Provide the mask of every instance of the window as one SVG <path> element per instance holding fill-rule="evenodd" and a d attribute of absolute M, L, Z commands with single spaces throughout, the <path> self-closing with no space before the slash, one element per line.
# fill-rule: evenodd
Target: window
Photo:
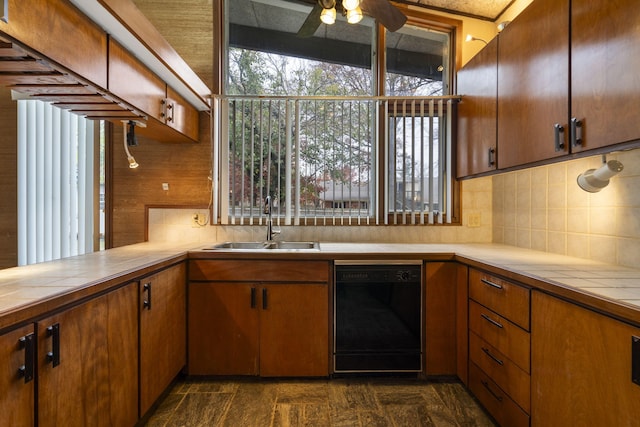
<path fill-rule="evenodd" d="M 260 224 L 265 220 L 264 201 L 268 195 L 273 201 L 272 216 L 281 224 L 346 225 L 371 224 L 424 224 L 451 220 L 451 154 L 450 133 L 446 132 L 453 103 L 444 97 L 449 91 L 450 35 L 446 32 L 409 26 L 386 36 L 385 55 L 376 55 L 376 27 L 370 18 L 352 26 L 339 19 L 333 26 L 322 25 L 309 40 L 295 35 L 312 8 L 281 1 L 268 2 L 239 0 L 227 3 L 228 12 L 227 81 L 226 94 L 214 99 L 218 132 L 214 164 L 220 164 L 223 176 L 214 195 L 222 224 Z M 386 57 L 384 87 L 378 89 L 375 60 L 381 56 Z M 276 16 L 287 16 L 286 20 L 276 20 Z"/>
<path fill-rule="evenodd" d="M 96 123 L 55 107 L 48 103 L 35 100 L 18 100 L 18 265 L 32 264 L 94 251 L 94 236 L 98 236 L 99 230 L 93 230 L 105 221 L 95 220 L 99 195 L 95 149 L 95 139 L 104 134 Z"/>

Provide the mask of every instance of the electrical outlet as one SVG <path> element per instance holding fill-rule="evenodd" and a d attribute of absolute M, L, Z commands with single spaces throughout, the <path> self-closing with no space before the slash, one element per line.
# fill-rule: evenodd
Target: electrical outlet
<path fill-rule="evenodd" d="M 481 223 L 481 214 L 479 213 L 470 213 L 468 216 L 468 221 L 467 226 L 470 227 L 480 227 Z"/>

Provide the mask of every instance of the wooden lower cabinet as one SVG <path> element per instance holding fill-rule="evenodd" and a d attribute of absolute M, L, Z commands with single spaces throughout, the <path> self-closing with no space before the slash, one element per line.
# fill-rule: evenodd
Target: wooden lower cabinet
<path fill-rule="evenodd" d="M 532 294 L 532 325 L 531 330 L 532 352 L 531 388 L 532 426 L 637 426 L 640 422 L 637 408 L 640 401 L 640 385 L 632 383 L 632 336 L 640 337 L 640 329 L 579 306 L 534 290 Z"/>
<path fill-rule="evenodd" d="M 38 345 L 38 426 L 133 426 L 138 418 L 138 368 L 137 283 L 132 283 L 42 320 L 37 323 Z"/>
<path fill-rule="evenodd" d="M 186 266 L 184 262 L 141 279 L 139 283 L 140 331 L 140 416 L 144 415 L 186 364 Z"/>
<path fill-rule="evenodd" d="M 2 374 L 0 378 L 0 425 L 18 427 L 34 425 L 34 388 L 35 380 L 34 363 L 36 339 L 33 324 L 0 335 L 0 367 L 2 367 Z M 27 369 L 27 373 L 20 373 L 23 369 Z"/>
<path fill-rule="evenodd" d="M 327 262 L 299 261 L 191 261 L 188 310 L 188 372 L 192 375 L 252 375 L 284 377 L 289 376 L 329 376 L 329 288 L 328 283 L 329 267 Z"/>

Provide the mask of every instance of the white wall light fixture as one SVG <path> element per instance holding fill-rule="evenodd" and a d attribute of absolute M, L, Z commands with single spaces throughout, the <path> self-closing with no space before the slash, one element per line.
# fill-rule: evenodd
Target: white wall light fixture
<path fill-rule="evenodd" d="M 476 37 L 471 34 L 467 34 L 465 41 L 467 42 L 476 41 L 480 41 L 486 44 L 488 44 L 488 42 L 486 40 Z"/>
<path fill-rule="evenodd" d="M 127 158 L 129 164 L 129 168 L 134 169 L 140 166 L 139 165 L 131 154 L 129 150 L 129 146 L 133 146 L 137 145 L 137 140 L 135 134 L 135 128 L 136 124 L 144 126 L 144 125 L 131 120 L 123 120 L 123 138 L 124 148 Z"/>
<path fill-rule="evenodd" d="M 593 193 L 598 192 L 608 185 L 611 178 L 619 173 L 623 170 L 623 164 L 616 160 L 606 160 L 606 156 L 603 156 L 603 165 L 597 169 L 590 169 L 581 174 L 577 178 L 577 182 L 582 190 Z"/>

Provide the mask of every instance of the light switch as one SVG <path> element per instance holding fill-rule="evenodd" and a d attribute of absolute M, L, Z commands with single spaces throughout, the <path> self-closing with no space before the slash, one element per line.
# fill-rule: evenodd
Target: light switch
<path fill-rule="evenodd" d="M 169 189 L 169 183 L 165 183 L 167 182 L 163 183 L 162 184 L 162 188 L 164 191 L 168 191 Z"/>

